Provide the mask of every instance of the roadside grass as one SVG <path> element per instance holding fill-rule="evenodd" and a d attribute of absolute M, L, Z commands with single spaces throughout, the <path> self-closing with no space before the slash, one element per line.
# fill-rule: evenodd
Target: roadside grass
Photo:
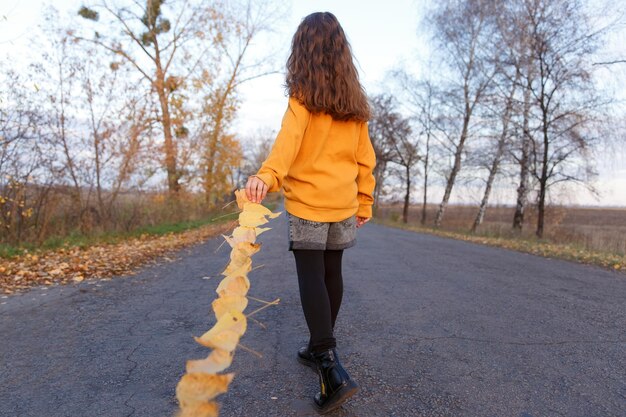
<path fill-rule="evenodd" d="M 114 231 L 88 235 L 77 232 L 64 236 L 50 237 L 39 245 L 32 243 L 24 243 L 18 246 L 0 243 L 0 258 L 8 259 L 17 257 L 27 254 L 31 254 L 70 248 L 77 248 L 84 249 L 96 245 L 115 244 L 138 238 L 157 237 L 172 234 L 177 234 L 196 229 L 206 227 L 223 225 L 236 219 L 239 212 L 236 205 L 229 204 L 227 208 L 207 214 L 204 218 L 174 222 L 167 222 L 139 227 L 130 231 Z M 278 204 L 275 198 L 263 203 L 271 210 L 274 210 Z"/>
<path fill-rule="evenodd" d="M 484 232 L 473 234 L 469 232 L 444 230 L 426 226 L 387 219 L 374 218 L 374 222 L 388 226 L 422 233 L 426 233 L 439 236 L 510 249 L 541 256 L 568 260 L 595 265 L 626 273 L 626 255 L 617 253 L 590 250 L 585 248 L 582 244 L 570 243 L 554 243 L 547 240 L 530 237 L 512 237 L 494 236 Z"/>

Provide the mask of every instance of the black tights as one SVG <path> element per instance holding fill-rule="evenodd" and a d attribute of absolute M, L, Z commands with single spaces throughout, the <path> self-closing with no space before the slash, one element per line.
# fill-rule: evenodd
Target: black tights
<path fill-rule="evenodd" d="M 336 343 L 333 331 L 335 323 L 341 304 L 343 293 L 343 287 L 341 267 L 343 250 L 294 250 L 293 253 L 295 258 L 299 284 L 301 304 L 310 333 L 310 347 L 312 351 L 318 352 L 336 347 Z"/>

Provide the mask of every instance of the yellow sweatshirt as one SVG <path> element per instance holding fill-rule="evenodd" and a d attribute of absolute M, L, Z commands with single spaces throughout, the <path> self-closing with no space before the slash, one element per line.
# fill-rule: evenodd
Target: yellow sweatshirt
<path fill-rule="evenodd" d="M 334 222 L 346 219 L 355 214 L 362 217 L 371 217 L 375 182 L 373 172 L 376 162 L 374 150 L 369 137 L 367 122 L 339 121 L 324 113 L 316 114 L 310 112 L 295 98 L 291 97 L 278 134 L 269 155 L 255 176 L 261 179 L 268 187 L 268 192 L 276 192 L 283 188 L 285 199 L 285 209 L 291 214 L 309 220 L 323 222 Z"/>

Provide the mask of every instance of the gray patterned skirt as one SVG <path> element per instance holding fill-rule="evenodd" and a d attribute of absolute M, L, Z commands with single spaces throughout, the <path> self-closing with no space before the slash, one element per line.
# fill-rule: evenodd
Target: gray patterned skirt
<path fill-rule="evenodd" d="M 356 214 L 344 220 L 336 222 L 320 222 L 304 219 L 291 214 L 287 212 L 289 241 L 289 250 L 297 249 L 330 250 L 339 250 L 351 247 L 356 244 Z"/>

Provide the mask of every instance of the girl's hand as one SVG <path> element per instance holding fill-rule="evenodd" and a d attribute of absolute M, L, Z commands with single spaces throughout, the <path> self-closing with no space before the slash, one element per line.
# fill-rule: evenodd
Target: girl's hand
<path fill-rule="evenodd" d="M 267 193 L 268 188 L 266 184 L 261 180 L 257 177 L 251 175 L 248 179 L 245 190 L 246 190 L 246 195 L 249 200 L 254 203 L 261 203 L 265 197 Z"/>
<path fill-rule="evenodd" d="M 359 228 L 369 221 L 370 221 L 371 218 L 362 217 L 358 216 L 356 216 L 356 218 L 357 222 L 356 227 Z"/>

